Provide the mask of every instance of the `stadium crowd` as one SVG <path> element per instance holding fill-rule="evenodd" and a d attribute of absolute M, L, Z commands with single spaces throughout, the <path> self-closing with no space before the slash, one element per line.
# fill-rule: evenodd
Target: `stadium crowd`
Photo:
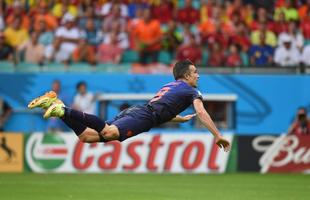
<path fill-rule="evenodd" d="M 282 0 L 268 1 L 269 7 L 256 3 L 260 1 L 224 0 L 65 0 L 0 0 L 0 61 L 8 61 L 16 63 L 29 63 L 41 65 L 52 62 L 68 64 L 85 62 L 94 65 L 101 63 L 111 63 L 136 62 L 142 64 L 165 61 L 169 64 L 174 60 L 188 58 L 199 66 L 226 66 L 230 67 L 239 66 L 287 66 L 310 65 L 310 0 Z"/>

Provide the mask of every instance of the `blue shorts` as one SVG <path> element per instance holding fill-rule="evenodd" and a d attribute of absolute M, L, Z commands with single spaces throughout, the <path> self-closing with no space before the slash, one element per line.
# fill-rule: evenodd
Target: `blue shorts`
<path fill-rule="evenodd" d="M 114 125 L 117 126 L 120 134 L 119 141 L 123 141 L 128 138 L 134 136 L 143 132 L 147 132 L 148 131 L 153 127 L 155 126 L 155 115 L 153 111 L 151 110 L 146 106 L 134 106 L 125 110 L 120 113 L 112 120 L 107 121 L 106 123 L 110 125 Z"/>

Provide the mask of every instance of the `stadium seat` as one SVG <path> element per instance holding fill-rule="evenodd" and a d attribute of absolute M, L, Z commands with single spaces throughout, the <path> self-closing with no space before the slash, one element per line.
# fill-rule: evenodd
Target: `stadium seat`
<path fill-rule="evenodd" d="M 136 51 L 132 50 L 125 50 L 123 53 L 121 61 L 123 63 L 134 63 L 138 61 L 139 57 L 138 53 Z"/>
<path fill-rule="evenodd" d="M 19 63 L 16 67 L 16 72 L 40 72 L 42 67 L 41 67 L 37 64 L 25 62 L 23 62 Z"/>
<path fill-rule="evenodd" d="M 68 71 L 71 72 L 90 72 L 94 71 L 95 67 L 91 66 L 90 64 L 81 62 L 82 63 L 73 63 L 69 65 Z"/>
<path fill-rule="evenodd" d="M 100 72 L 117 73 L 128 73 L 131 69 L 131 64 L 123 64 L 125 63 L 119 64 L 106 63 L 102 64 L 103 63 L 99 64 L 98 64 L 96 68 L 96 71 Z"/>
<path fill-rule="evenodd" d="M 160 51 L 159 56 L 159 62 L 162 63 L 167 64 L 171 64 L 171 57 L 169 53 L 170 52 L 164 51 Z"/>
<path fill-rule="evenodd" d="M 12 62 L 4 61 L 0 61 L 0 72 L 3 73 L 11 73 L 15 71 L 14 64 Z"/>
<path fill-rule="evenodd" d="M 65 64 L 53 62 L 51 63 L 49 63 L 45 64 L 43 68 L 44 68 L 44 71 L 51 72 L 63 72 L 67 71 L 67 70 L 64 65 Z"/>

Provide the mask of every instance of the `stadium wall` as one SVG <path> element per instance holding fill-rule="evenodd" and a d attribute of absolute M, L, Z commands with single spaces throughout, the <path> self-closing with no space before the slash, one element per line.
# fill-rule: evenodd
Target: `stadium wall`
<path fill-rule="evenodd" d="M 300 106 L 310 107 L 310 76 L 300 75 L 201 75 L 199 83 L 199 88 L 202 93 L 215 94 L 236 94 L 238 98 L 236 106 L 236 133 L 240 135 L 257 134 L 278 134 L 286 131 L 294 117 L 296 109 Z M 7 100 L 11 106 L 15 109 L 15 112 L 5 127 L 7 131 L 20 131 L 24 132 L 45 131 L 45 122 L 42 118 L 40 113 L 27 112 L 26 107 L 27 103 L 34 97 L 38 96 L 50 89 L 53 80 L 58 79 L 62 82 L 62 88 L 64 93 L 70 97 L 74 96 L 76 83 L 82 80 L 87 82 L 90 91 L 104 93 L 154 93 L 164 84 L 174 79 L 169 75 L 144 75 L 94 74 L 76 73 L 66 74 L 62 73 L 34 74 L 30 73 L 28 74 L 0 74 L 0 96 Z"/>

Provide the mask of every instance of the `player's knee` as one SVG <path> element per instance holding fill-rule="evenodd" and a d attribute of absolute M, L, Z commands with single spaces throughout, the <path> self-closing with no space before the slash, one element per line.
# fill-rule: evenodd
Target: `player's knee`
<path fill-rule="evenodd" d="M 114 126 L 108 126 L 110 127 L 105 127 L 105 128 L 101 133 L 101 134 L 105 140 L 109 141 L 113 140 L 117 140 L 119 137 L 119 133 L 118 129 Z"/>
<path fill-rule="evenodd" d="M 84 133 L 80 135 L 79 136 L 79 141 L 85 143 L 92 143 L 93 141 L 91 139 L 89 134 L 88 133 Z"/>

